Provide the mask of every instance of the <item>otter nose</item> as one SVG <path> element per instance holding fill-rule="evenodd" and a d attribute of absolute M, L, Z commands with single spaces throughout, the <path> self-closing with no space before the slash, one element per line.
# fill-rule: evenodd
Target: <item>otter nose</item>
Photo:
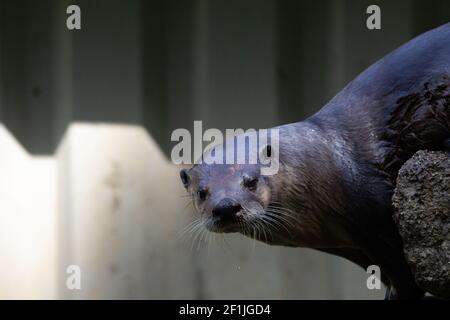
<path fill-rule="evenodd" d="M 242 208 L 240 204 L 233 200 L 228 198 L 224 198 L 216 205 L 212 211 L 213 216 L 219 218 L 223 219 L 230 218 L 234 217 L 236 213 L 238 213 Z"/>

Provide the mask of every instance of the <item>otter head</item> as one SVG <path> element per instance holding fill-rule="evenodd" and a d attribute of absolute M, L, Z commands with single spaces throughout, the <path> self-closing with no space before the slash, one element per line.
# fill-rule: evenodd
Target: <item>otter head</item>
<path fill-rule="evenodd" d="M 269 205 L 271 196 L 270 177 L 261 174 L 261 166 L 257 164 L 209 164 L 204 163 L 195 165 L 189 169 L 180 170 L 180 178 L 187 191 L 191 196 L 195 208 L 201 216 L 201 220 L 206 229 L 213 232 L 240 232 L 244 234 L 252 233 L 263 218 Z M 270 156 L 270 146 L 265 148 L 265 154 Z"/>
<path fill-rule="evenodd" d="M 260 175 L 260 171 L 258 166 L 245 164 L 241 165 L 211 164 L 212 165 L 200 164 L 188 169 L 181 170 L 180 175 L 183 184 L 192 198 L 194 205 L 207 229 L 214 232 L 241 232 L 243 228 L 247 227 L 259 219 L 269 205 L 270 197 L 270 188 L 268 178 Z"/>

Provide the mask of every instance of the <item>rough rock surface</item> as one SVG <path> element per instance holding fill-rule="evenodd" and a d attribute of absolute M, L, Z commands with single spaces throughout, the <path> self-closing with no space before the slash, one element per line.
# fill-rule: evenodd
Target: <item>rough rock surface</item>
<path fill-rule="evenodd" d="M 428 292 L 441 297 L 450 298 L 450 153 L 445 152 L 419 151 L 403 165 L 398 174 L 396 189 L 393 198 L 393 203 L 396 210 L 394 217 L 404 243 L 404 249 L 405 255 L 419 286 Z"/>

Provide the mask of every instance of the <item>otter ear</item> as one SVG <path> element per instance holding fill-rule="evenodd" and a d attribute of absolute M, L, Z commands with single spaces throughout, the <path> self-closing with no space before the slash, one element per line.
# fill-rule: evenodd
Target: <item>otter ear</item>
<path fill-rule="evenodd" d="M 185 188 L 187 188 L 190 182 L 190 178 L 188 172 L 188 170 L 184 169 L 183 168 L 180 172 L 180 177 L 183 184 Z"/>
<path fill-rule="evenodd" d="M 270 144 L 266 145 L 261 151 L 261 157 L 264 159 L 270 159 L 272 156 L 272 148 Z"/>

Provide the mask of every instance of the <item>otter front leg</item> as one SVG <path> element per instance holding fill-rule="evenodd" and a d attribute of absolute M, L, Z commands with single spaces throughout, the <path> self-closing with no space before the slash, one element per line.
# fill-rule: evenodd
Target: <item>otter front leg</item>
<path fill-rule="evenodd" d="M 443 144 L 443 147 L 444 151 L 450 152 L 450 138 L 449 138 L 445 140 Z"/>

